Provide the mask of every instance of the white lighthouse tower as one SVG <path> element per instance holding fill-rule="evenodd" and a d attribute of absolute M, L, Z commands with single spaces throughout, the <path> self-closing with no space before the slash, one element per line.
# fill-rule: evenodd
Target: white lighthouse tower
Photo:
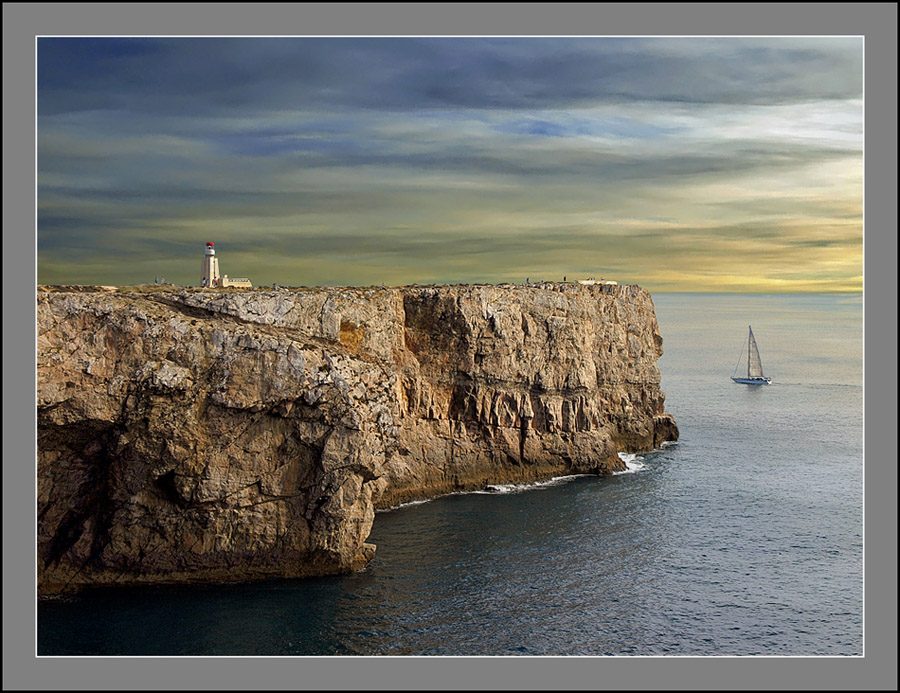
<path fill-rule="evenodd" d="M 220 277 L 218 264 L 218 260 L 215 255 L 214 242 L 207 242 L 204 256 L 201 267 L 201 287 L 216 287 L 220 285 Z"/>

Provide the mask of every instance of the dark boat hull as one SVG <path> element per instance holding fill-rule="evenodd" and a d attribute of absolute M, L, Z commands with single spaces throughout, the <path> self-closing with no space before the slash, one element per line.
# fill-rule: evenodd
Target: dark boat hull
<path fill-rule="evenodd" d="M 771 378 L 766 377 L 762 377 L 742 378 L 732 377 L 732 379 L 735 383 L 751 385 L 767 385 L 771 383 Z"/>

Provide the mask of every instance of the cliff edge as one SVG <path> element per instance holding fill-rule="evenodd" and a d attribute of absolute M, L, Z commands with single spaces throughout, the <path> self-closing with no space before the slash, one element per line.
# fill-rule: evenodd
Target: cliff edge
<path fill-rule="evenodd" d="M 575 473 L 606 474 L 625 467 L 616 453 L 647 451 L 679 436 L 674 420 L 665 411 L 658 366 L 662 343 L 650 294 L 636 286 L 543 284 L 539 285 L 460 285 L 435 287 L 249 290 L 172 289 L 147 291 L 101 288 L 40 287 L 37 297 L 38 585 L 41 595 L 96 584 L 250 579 L 343 573 L 363 568 L 376 551 L 367 541 L 376 509 L 454 491 Z"/>

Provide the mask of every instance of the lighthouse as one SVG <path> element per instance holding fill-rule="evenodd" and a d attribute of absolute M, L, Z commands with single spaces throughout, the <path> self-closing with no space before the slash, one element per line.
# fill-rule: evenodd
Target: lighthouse
<path fill-rule="evenodd" d="M 227 287 L 252 288 L 252 284 L 248 278 L 229 278 L 228 275 L 220 276 L 218 261 L 215 252 L 214 242 L 207 242 L 204 256 L 201 267 L 201 287 Z"/>
<path fill-rule="evenodd" d="M 220 283 L 220 277 L 218 263 L 215 253 L 214 242 L 207 242 L 204 256 L 201 267 L 201 287 L 217 287 Z"/>

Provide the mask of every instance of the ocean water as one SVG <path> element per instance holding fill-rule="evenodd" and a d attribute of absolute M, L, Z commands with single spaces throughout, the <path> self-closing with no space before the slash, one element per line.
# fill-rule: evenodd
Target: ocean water
<path fill-rule="evenodd" d="M 370 540 L 378 545 L 377 556 L 365 571 L 350 576 L 224 585 L 96 589 L 72 596 L 37 602 L 37 655 L 354 655 L 567 656 L 641 655 L 778 656 L 863 654 L 863 423 L 862 302 L 859 296 L 773 296 L 656 294 L 654 300 L 666 351 L 660 362 L 668 408 L 681 428 L 680 442 L 646 454 L 626 456 L 628 471 L 609 477 L 577 476 L 526 487 L 499 486 L 480 493 L 450 496 L 378 513 Z M 770 386 L 736 385 L 730 380 L 751 324 Z"/>

